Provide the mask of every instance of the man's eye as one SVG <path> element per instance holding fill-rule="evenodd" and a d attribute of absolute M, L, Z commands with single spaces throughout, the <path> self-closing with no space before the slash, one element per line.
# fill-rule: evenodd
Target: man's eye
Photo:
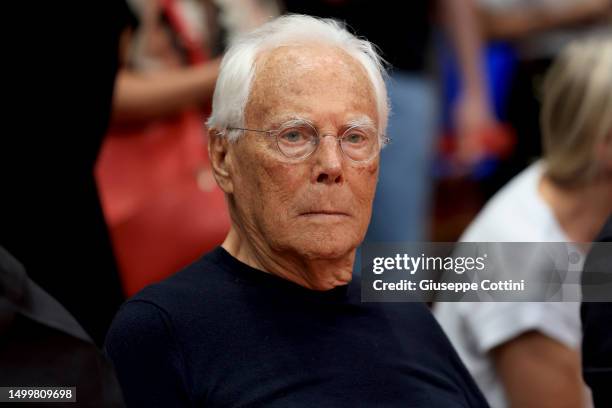
<path fill-rule="evenodd" d="M 288 143 L 301 143 L 305 141 L 307 139 L 302 132 L 295 130 L 291 131 L 289 131 L 282 134 L 281 137 L 282 141 Z"/>
<path fill-rule="evenodd" d="M 363 143 L 367 141 L 367 139 L 364 135 L 357 133 L 353 133 L 348 135 L 343 139 L 347 142 L 351 144 L 359 144 Z"/>

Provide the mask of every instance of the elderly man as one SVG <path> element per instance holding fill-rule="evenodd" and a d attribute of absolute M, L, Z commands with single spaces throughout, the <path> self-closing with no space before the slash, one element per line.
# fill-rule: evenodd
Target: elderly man
<path fill-rule="evenodd" d="M 106 350 L 115 365 L 128 406 L 165 407 L 192 406 L 365 406 L 464 407 L 487 406 L 479 391 L 426 307 L 418 304 L 361 303 L 359 281 L 351 276 L 356 250 L 368 227 L 378 174 L 379 158 L 388 112 L 380 59 L 369 42 L 357 39 L 333 21 L 287 15 L 265 25 L 230 48 L 224 59 L 215 92 L 210 127 L 209 150 L 216 180 L 226 194 L 233 225 L 223 245 L 169 279 L 143 290 L 122 307 L 107 337 Z"/>

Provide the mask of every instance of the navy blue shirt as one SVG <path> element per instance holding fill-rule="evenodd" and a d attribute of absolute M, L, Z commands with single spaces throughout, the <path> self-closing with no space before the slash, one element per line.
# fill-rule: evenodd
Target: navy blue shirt
<path fill-rule="evenodd" d="M 123 305 L 115 319 L 106 340 L 106 351 L 115 366 L 128 406 L 159 407 L 215 406 L 342 407 L 368 406 L 435 407 L 483 407 L 488 405 L 449 342 L 425 305 L 414 303 L 360 303 L 360 281 L 356 277 L 350 284 L 327 291 L 313 291 L 244 264 L 219 247 L 182 271 L 160 283 L 147 287 Z"/>

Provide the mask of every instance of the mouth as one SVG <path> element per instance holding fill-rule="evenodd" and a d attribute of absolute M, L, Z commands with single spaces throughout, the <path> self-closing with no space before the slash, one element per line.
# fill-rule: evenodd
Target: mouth
<path fill-rule="evenodd" d="M 309 217 L 349 217 L 349 214 L 344 212 L 338 211 L 318 210 L 314 210 L 316 211 L 310 211 L 299 214 L 302 216 Z"/>

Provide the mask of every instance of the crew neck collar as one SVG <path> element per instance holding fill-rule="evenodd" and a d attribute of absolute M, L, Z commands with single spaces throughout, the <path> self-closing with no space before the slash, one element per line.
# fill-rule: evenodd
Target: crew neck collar
<path fill-rule="evenodd" d="M 248 284 L 259 285 L 274 289 L 281 290 L 292 295 L 321 300 L 325 300 L 334 301 L 346 299 L 350 290 L 348 289 L 356 286 L 355 275 L 349 284 L 343 285 L 327 290 L 315 290 L 307 288 L 273 274 L 254 268 L 240 261 L 222 247 L 220 245 L 206 256 L 209 260 L 225 269 L 233 275 L 240 281 Z"/>

